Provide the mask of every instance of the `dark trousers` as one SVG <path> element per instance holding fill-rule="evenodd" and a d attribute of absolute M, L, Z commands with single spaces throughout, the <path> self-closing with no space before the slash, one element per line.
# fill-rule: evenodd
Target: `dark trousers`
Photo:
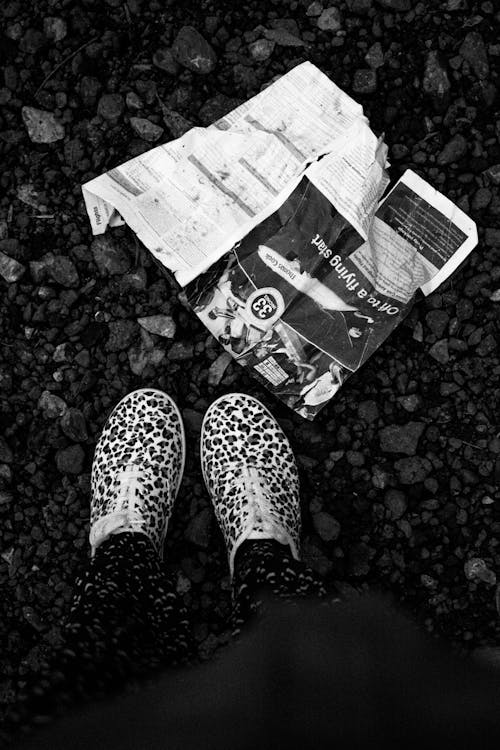
<path fill-rule="evenodd" d="M 252 748 L 398 748 L 487 748 L 497 746 L 500 739 L 500 672 L 470 660 L 461 660 L 422 635 L 416 627 L 385 601 L 371 595 L 348 602 L 330 602 L 316 574 L 292 559 L 285 548 L 274 542 L 250 542 L 241 548 L 233 587 L 235 641 L 205 664 L 165 670 L 136 684 L 132 692 L 80 705 L 68 702 L 63 717 L 18 744 L 18 748 L 106 749 L 230 750 Z M 92 626 L 86 602 L 97 593 L 84 580 L 73 609 L 68 642 L 73 641 L 60 672 L 62 686 L 70 673 L 84 695 L 105 684 L 103 668 L 111 681 L 121 672 L 123 681 L 132 673 L 150 674 L 148 664 L 165 664 L 172 655 L 189 651 L 182 610 L 174 609 L 177 629 L 169 631 L 179 649 L 168 656 L 167 644 L 155 644 L 155 619 L 146 624 L 128 603 L 129 620 L 119 623 L 108 611 L 105 622 L 96 614 Z M 130 541 L 124 537 L 109 548 L 115 552 Z M 90 651 L 84 659 L 80 648 L 94 651 L 90 669 Z M 145 587 L 143 603 L 150 600 L 151 590 Z M 85 639 L 91 633 L 96 648 Z"/>

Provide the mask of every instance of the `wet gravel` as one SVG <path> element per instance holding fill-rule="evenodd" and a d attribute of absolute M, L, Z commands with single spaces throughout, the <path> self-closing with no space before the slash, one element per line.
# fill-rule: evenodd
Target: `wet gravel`
<path fill-rule="evenodd" d="M 369 587 L 391 593 L 427 631 L 450 642 L 459 651 L 480 651 L 497 646 L 500 629 L 495 599 L 499 569 L 500 377 L 500 150 L 498 6 L 491 1 L 447 0 L 430 4 L 413 0 L 361 0 L 247 3 L 141 0 L 5 0 L 1 8 L 0 150 L 3 167 L 0 182 L 0 718 L 14 705 L 20 684 L 43 671 L 44 656 L 59 642 L 61 621 L 71 599 L 73 579 L 88 556 L 89 480 L 94 446 L 110 408 L 128 391 L 146 385 L 163 388 L 177 398 L 186 424 L 189 450 L 185 477 L 167 538 L 167 564 L 196 620 L 196 635 L 203 660 L 227 639 L 226 618 L 230 609 L 229 581 L 222 537 L 215 524 L 199 466 L 198 436 L 203 413 L 214 398 L 233 389 L 253 393 L 269 405 L 292 440 L 300 464 L 303 491 L 304 559 L 349 596 Z M 375 133 L 385 132 L 394 179 L 410 167 L 468 212 L 478 222 L 480 243 L 464 265 L 435 293 L 417 303 L 409 317 L 314 422 L 309 424 L 273 400 L 226 355 L 185 304 L 177 286 L 150 259 L 127 228 L 116 229 L 97 239 L 91 236 L 79 185 L 100 173 L 197 125 L 206 125 L 260 90 L 262 86 L 304 60 L 311 60 L 364 106 Z"/>

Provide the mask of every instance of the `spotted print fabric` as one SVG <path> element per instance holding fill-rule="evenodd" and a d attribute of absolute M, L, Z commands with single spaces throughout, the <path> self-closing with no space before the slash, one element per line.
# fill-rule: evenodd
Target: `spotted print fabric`
<path fill-rule="evenodd" d="M 210 406 L 204 418 L 201 436 L 200 456 L 205 484 L 211 497 L 215 514 L 225 539 L 231 576 L 234 572 L 234 558 L 240 544 L 246 539 L 271 537 L 288 545 L 294 557 L 298 559 L 301 530 L 298 469 L 291 446 L 284 432 L 271 414 L 257 399 L 243 393 L 232 393 L 221 397 Z"/>
<path fill-rule="evenodd" d="M 187 612 L 175 587 L 175 580 L 167 576 L 157 554 L 148 538 L 139 534 L 125 533 L 114 536 L 104 543 L 83 577 L 77 583 L 76 594 L 69 614 L 67 630 L 68 642 L 77 650 L 80 644 L 87 644 L 89 656 L 97 662 L 102 661 L 110 650 L 117 652 L 118 662 L 140 673 L 152 667 L 178 664 L 190 657 L 192 644 Z"/>
<path fill-rule="evenodd" d="M 92 494 L 90 526 L 90 540 L 92 555 L 103 541 L 119 530 L 128 529 L 146 533 L 161 556 L 169 520 L 182 477 L 185 458 L 185 435 L 181 416 L 177 406 L 170 396 L 159 390 L 145 388 L 131 392 L 120 401 L 107 420 L 96 447 L 92 469 L 91 486 Z"/>
<path fill-rule="evenodd" d="M 327 592 L 321 576 L 293 557 L 288 547 L 274 540 L 246 540 L 238 549 L 235 560 L 235 574 L 232 591 L 233 603 L 231 622 L 234 638 L 241 634 L 243 628 L 264 615 L 261 597 L 263 593 L 291 602 L 304 598 L 325 598 Z"/>

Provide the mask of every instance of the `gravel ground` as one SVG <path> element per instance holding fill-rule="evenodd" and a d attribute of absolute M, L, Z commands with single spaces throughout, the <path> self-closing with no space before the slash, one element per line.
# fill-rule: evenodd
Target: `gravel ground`
<path fill-rule="evenodd" d="M 369 587 L 388 592 L 416 617 L 422 628 L 450 642 L 459 652 L 492 652 L 500 633 L 495 597 L 499 565 L 500 435 L 499 431 L 500 157 L 498 5 L 489 1 L 343 0 L 339 2 L 209 2 L 154 0 L 6 0 L 2 5 L 0 152 L 2 156 L 0 207 L 0 428 L 0 713 L 15 702 L 18 685 L 42 668 L 44 653 L 59 641 L 61 620 L 71 598 L 73 578 L 86 562 L 89 509 L 89 478 L 94 447 L 109 410 L 128 391 L 149 384 L 176 396 L 187 426 L 190 456 L 167 542 L 167 561 L 197 621 L 196 634 L 203 660 L 228 639 L 229 583 L 222 537 L 216 526 L 199 469 L 198 436 L 203 413 L 213 398 L 232 390 L 250 391 L 269 405 L 292 440 L 300 464 L 303 490 L 304 559 L 349 595 Z M 95 240 L 89 230 L 80 184 L 194 125 L 206 125 L 258 91 L 267 82 L 308 58 L 363 105 L 376 133 L 386 132 L 394 180 L 409 166 L 469 212 L 479 225 L 480 245 L 440 291 L 417 303 L 410 316 L 312 424 L 277 403 L 227 357 L 182 301 L 177 286 L 154 265 L 129 230 L 121 228 Z"/>

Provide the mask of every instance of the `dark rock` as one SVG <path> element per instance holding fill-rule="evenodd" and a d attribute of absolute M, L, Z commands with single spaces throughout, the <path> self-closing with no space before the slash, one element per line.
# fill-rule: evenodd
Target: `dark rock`
<path fill-rule="evenodd" d="M 412 457 L 401 459 L 395 462 L 395 468 L 398 473 L 398 477 L 401 484 L 408 485 L 423 482 L 432 470 L 432 466 L 429 460 L 427 459 L 416 456 L 412 456 Z"/>
<path fill-rule="evenodd" d="M 206 102 L 199 111 L 198 116 L 202 124 L 207 126 L 222 118 L 241 103 L 239 100 L 228 97 L 223 94 L 218 94 Z"/>
<path fill-rule="evenodd" d="M 371 9 L 375 0 L 346 0 L 347 7 L 349 11 L 355 14 L 364 15 L 368 13 Z"/>
<path fill-rule="evenodd" d="M 20 40 L 20 50 L 29 54 L 34 54 L 44 47 L 47 42 L 45 35 L 37 29 L 32 28 L 28 28 Z"/>
<path fill-rule="evenodd" d="M 167 338 L 173 338 L 175 335 L 176 325 L 171 316 L 165 315 L 154 315 L 136 319 L 140 326 L 150 333 Z"/>
<path fill-rule="evenodd" d="M 446 70 L 441 63 L 439 59 L 439 54 L 435 49 L 428 53 L 426 60 L 423 82 L 423 88 L 426 93 L 433 98 L 438 108 L 445 108 L 448 104 L 451 85 Z"/>
<path fill-rule="evenodd" d="M 28 132 L 31 141 L 35 143 L 52 143 L 65 137 L 65 127 L 56 119 L 55 115 L 50 112 L 34 108 L 35 107 L 24 106 L 21 111 L 23 120 Z"/>
<path fill-rule="evenodd" d="M 384 53 L 380 42 L 375 42 L 369 49 L 364 59 L 368 65 L 372 70 L 376 70 L 384 65 Z"/>
<path fill-rule="evenodd" d="M 169 360 L 174 361 L 183 361 L 192 359 L 193 355 L 194 348 L 192 343 L 179 341 L 174 343 L 170 348 L 167 355 Z"/>
<path fill-rule="evenodd" d="M 184 594 L 191 590 L 191 582 L 188 577 L 184 575 L 183 571 L 178 571 L 177 576 L 176 591 L 180 594 Z"/>
<path fill-rule="evenodd" d="M 90 355 L 88 350 L 84 349 L 74 356 L 74 360 L 76 364 L 85 369 L 89 367 L 90 361 Z"/>
<path fill-rule="evenodd" d="M 349 565 L 350 573 L 356 577 L 365 576 L 369 573 L 371 567 L 370 562 L 374 554 L 375 550 L 363 542 L 360 542 L 353 545 L 349 551 Z"/>
<path fill-rule="evenodd" d="M 101 275 L 114 275 L 126 273 L 131 268 L 131 261 L 125 250 L 114 243 L 112 239 L 106 235 L 100 235 L 91 243 L 91 250 L 96 264 Z"/>
<path fill-rule="evenodd" d="M 125 102 L 123 98 L 120 94 L 103 94 L 99 100 L 97 108 L 97 112 L 105 121 L 112 123 L 116 123 L 124 112 L 125 108 Z"/>
<path fill-rule="evenodd" d="M 365 69 L 355 70 L 352 88 L 355 93 L 362 94 L 369 94 L 374 93 L 377 89 L 377 76 L 375 70 Z"/>
<path fill-rule="evenodd" d="M 298 36 L 300 35 L 300 29 L 298 24 L 296 20 L 292 18 L 288 17 L 280 17 L 278 18 L 269 19 L 268 25 L 271 29 L 280 30 L 284 30 L 288 32 L 293 35 Z"/>
<path fill-rule="evenodd" d="M 143 101 L 141 99 L 136 92 L 132 91 L 128 91 L 126 95 L 125 100 L 127 108 L 133 110 L 139 110 L 143 109 L 144 105 Z"/>
<path fill-rule="evenodd" d="M 75 408 L 69 408 L 63 415 L 60 422 L 62 430 L 66 436 L 75 442 L 79 442 L 87 440 L 88 436 L 85 419 L 81 411 Z"/>
<path fill-rule="evenodd" d="M 175 138 L 179 138 L 193 127 L 193 123 L 174 110 L 169 108 L 162 104 L 161 108 L 163 121 L 171 135 Z"/>
<path fill-rule="evenodd" d="M 486 176 L 496 185 L 500 185 L 500 163 L 490 166 L 485 172 Z"/>
<path fill-rule="evenodd" d="M 110 322 L 108 326 L 109 330 L 109 337 L 106 345 L 106 349 L 111 352 L 120 351 L 127 349 L 130 347 L 136 337 L 138 330 L 136 323 L 130 320 L 119 320 Z"/>
<path fill-rule="evenodd" d="M 261 62 L 266 60 L 270 58 L 274 50 L 276 42 L 268 39 L 259 39 L 249 45 L 249 51 L 252 58 L 254 60 L 257 62 Z"/>
<path fill-rule="evenodd" d="M 4 253 L 8 256 L 14 258 L 22 258 L 22 250 L 19 241 L 15 238 L 10 238 L 6 237 L 0 240 L 0 251 Z"/>
<path fill-rule="evenodd" d="M 399 12 L 406 12 L 411 10 L 412 5 L 411 0 L 376 0 L 382 7 Z"/>
<path fill-rule="evenodd" d="M 349 465 L 358 467 L 363 466 L 365 462 L 365 458 L 362 452 L 353 450 L 347 450 L 346 453 L 346 459 Z"/>
<path fill-rule="evenodd" d="M 56 454 L 56 464 L 58 469 L 61 473 L 72 474 L 80 474 L 83 469 L 83 465 L 85 457 L 84 451 L 80 445 L 72 445 L 68 447 L 58 450 Z"/>
<path fill-rule="evenodd" d="M 63 342 L 56 347 L 52 356 L 53 361 L 58 363 L 71 361 L 74 353 L 74 347 L 68 342 Z"/>
<path fill-rule="evenodd" d="M 314 527 L 323 541 L 328 542 L 336 540 L 340 533 L 341 527 L 338 521 L 328 513 L 321 511 L 312 515 L 312 518 Z"/>
<path fill-rule="evenodd" d="M 449 356 L 448 339 L 442 339 L 434 344 L 429 350 L 429 354 L 439 363 L 444 365 L 448 363 L 450 358 Z"/>
<path fill-rule="evenodd" d="M 5 463 L 10 464 L 13 460 L 13 454 L 6 441 L 5 438 L 0 435 L 0 463 Z"/>
<path fill-rule="evenodd" d="M 467 140 L 462 134 L 456 134 L 444 147 L 437 158 L 437 163 L 441 166 L 447 165 L 458 161 L 467 153 Z"/>
<path fill-rule="evenodd" d="M 405 410 L 410 413 L 414 413 L 422 404 L 422 400 L 420 396 L 416 394 L 410 394 L 398 398 L 398 401 Z"/>
<path fill-rule="evenodd" d="M 323 6 L 321 0 L 313 0 L 308 7 L 306 12 L 306 16 L 311 17 L 317 17 L 322 14 Z"/>
<path fill-rule="evenodd" d="M 25 266 L 24 266 L 16 260 L 8 256 L 0 251 L 0 275 L 7 283 L 14 283 L 22 277 L 26 270 Z"/>
<path fill-rule="evenodd" d="M 211 531 L 212 513 L 209 508 L 204 508 L 195 516 L 190 521 L 184 532 L 185 539 L 190 542 L 203 548 L 208 548 L 211 540 Z"/>
<path fill-rule="evenodd" d="M 321 12 L 317 22 L 318 28 L 323 31 L 336 32 L 342 28 L 342 20 L 340 12 L 337 7 L 333 6 L 327 8 Z"/>
<path fill-rule="evenodd" d="M 202 424 L 204 416 L 203 413 L 194 410 L 194 409 L 187 408 L 182 410 L 183 420 L 188 431 L 193 434 L 200 434 Z"/>
<path fill-rule="evenodd" d="M 462 321 L 470 319 L 473 315 L 474 311 L 474 306 L 473 302 L 469 299 L 463 297 L 457 302 L 456 309 L 456 314 L 458 319 Z M 474 290 L 470 290 L 471 296 L 476 296 L 477 292 L 474 288 Z"/>
<path fill-rule="evenodd" d="M 448 325 L 449 321 L 449 315 L 443 310 L 436 309 L 429 312 L 426 316 L 426 322 L 430 329 L 438 338 L 442 336 L 446 329 Z"/>
<path fill-rule="evenodd" d="M 285 47 L 301 47 L 306 46 L 306 43 L 295 34 L 285 29 L 278 29 L 265 29 L 264 34 L 267 39 L 274 42 L 279 45 Z"/>
<path fill-rule="evenodd" d="M 252 91 L 258 88 L 259 82 L 255 69 L 241 63 L 242 64 L 236 64 L 233 68 L 233 74 L 235 83 L 239 90 Z"/>
<path fill-rule="evenodd" d="M 12 492 L 5 490 L 0 490 L 0 507 L 10 506 L 12 503 L 14 499 Z M 4 555 L 1 556 L 5 559 Z"/>
<path fill-rule="evenodd" d="M 489 74 L 489 67 L 488 56 L 486 46 L 483 38 L 479 32 L 472 31 L 467 34 L 460 48 L 460 55 L 467 61 L 478 78 L 481 80 L 487 79 Z"/>
<path fill-rule="evenodd" d="M 42 392 L 42 393 L 38 401 L 38 406 L 42 411 L 45 418 L 50 419 L 54 419 L 63 415 L 68 408 L 66 402 L 60 397 L 46 390 Z"/>
<path fill-rule="evenodd" d="M 491 202 L 493 196 L 492 191 L 488 188 L 483 188 L 478 189 L 475 193 L 472 202 L 472 209 L 475 211 L 482 211 L 486 209 Z"/>
<path fill-rule="evenodd" d="M 139 137 L 148 142 L 156 142 L 163 135 L 164 129 L 145 118 L 135 117 L 130 117 L 130 123 L 134 131 Z"/>
<path fill-rule="evenodd" d="M 179 65 L 175 59 L 171 49 L 161 48 L 156 51 L 153 56 L 153 61 L 154 65 L 168 73 L 169 75 L 176 76 L 180 69 Z"/>
<path fill-rule="evenodd" d="M 470 558 L 464 565 L 464 571 L 468 580 L 478 580 L 491 585 L 496 585 L 496 573 L 488 567 L 485 561 L 481 558 Z"/>
<path fill-rule="evenodd" d="M 158 96 L 156 84 L 154 80 L 150 79 L 140 79 L 135 82 L 135 87 L 139 96 L 149 105 L 153 103 Z"/>
<path fill-rule="evenodd" d="M 97 97 L 101 89 L 101 84 L 98 79 L 90 76 L 83 76 L 80 82 L 79 89 L 83 105 L 89 108 L 94 106 L 97 100 Z"/>
<path fill-rule="evenodd" d="M 5 486 L 11 484 L 12 480 L 12 470 L 10 466 L 6 463 L 0 463 L 0 487 Z"/>
<path fill-rule="evenodd" d="M 373 486 L 379 489 L 384 489 L 387 485 L 390 477 L 387 472 L 386 472 L 375 464 L 372 468 L 372 475 L 371 479 Z"/>
<path fill-rule="evenodd" d="M 488 227 L 485 231 L 485 242 L 488 247 L 500 247 L 500 228 L 494 228 Z"/>
<path fill-rule="evenodd" d="M 210 366 L 208 376 L 208 381 L 209 385 L 218 385 L 222 379 L 226 370 L 233 358 L 229 353 L 224 351 L 214 360 Z"/>
<path fill-rule="evenodd" d="M 407 509 L 407 500 L 405 494 L 399 490 L 393 489 L 392 488 L 387 490 L 384 496 L 384 503 L 389 512 L 392 519 L 398 519 L 403 516 Z"/>
<path fill-rule="evenodd" d="M 440 395 L 446 397 L 452 394 L 457 392 L 460 388 L 456 383 L 440 382 Z"/>
<path fill-rule="evenodd" d="M 156 367 L 165 357 L 165 350 L 155 346 L 153 339 L 145 329 L 141 328 L 140 331 L 141 336 L 139 341 L 130 348 L 128 353 L 129 365 L 133 373 L 137 375 L 141 375 L 147 367 Z"/>
<path fill-rule="evenodd" d="M 417 449 L 419 440 L 425 428 L 425 424 L 418 422 L 409 422 L 403 425 L 390 425 L 383 428 L 380 432 L 380 437 L 381 449 L 384 452 L 399 453 L 404 453 L 410 456 L 415 454 Z"/>
<path fill-rule="evenodd" d="M 493 453 L 496 454 L 500 454 L 500 437 L 496 437 L 491 440 L 488 444 L 488 450 Z"/>
<path fill-rule="evenodd" d="M 30 272 L 34 282 L 37 283 L 43 282 L 49 278 L 51 268 L 54 262 L 55 257 L 53 253 L 48 252 L 37 261 L 31 261 L 29 264 Z"/>
<path fill-rule="evenodd" d="M 332 569 L 332 562 L 312 540 L 309 536 L 306 536 L 303 541 L 301 547 L 301 553 L 304 563 L 316 571 L 322 576 L 326 576 Z"/>
<path fill-rule="evenodd" d="M 147 285 L 147 274 L 145 268 L 139 267 L 124 275 L 120 279 L 120 287 L 125 292 L 132 290 L 135 291 L 141 291 L 146 289 Z"/>
<path fill-rule="evenodd" d="M 498 351 L 498 346 L 496 338 L 493 334 L 488 334 L 485 338 L 481 340 L 480 344 L 477 346 L 476 351 L 479 356 L 485 357 Z"/>
<path fill-rule="evenodd" d="M 190 26 L 183 26 L 179 32 L 172 46 L 172 54 L 175 60 L 181 65 L 196 73 L 204 75 L 211 73 L 215 67 L 217 60 L 216 55 L 212 47 L 194 27 Z"/>
<path fill-rule="evenodd" d="M 92 322 L 87 325 L 80 335 L 80 343 L 86 347 L 92 347 L 97 345 L 106 339 L 108 332 L 107 326 L 103 323 Z"/>
<path fill-rule="evenodd" d="M 82 141 L 78 138 L 73 138 L 75 139 L 66 140 L 64 144 L 64 154 L 67 165 L 71 167 L 78 165 L 83 160 L 85 152 Z"/>
<path fill-rule="evenodd" d="M 66 37 L 67 33 L 67 26 L 66 22 L 63 18 L 48 16 L 44 18 L 44 33 L 46 38 L 52 42 L 57 43 Z"/>
<path fill-rule="evenodd" d="M 379 412 L 378 407 L 375 401 L 361 401 L 358 407 L 358 414 L 359 418 L 369 424 L 373 423 L 377 420 L 379 416 Z"/>
<path fill-rule="evenodd" d="M 62 256 L 55 256 L 48 268 L 49 275 L 54 281 L 62 286 L 71 288 L 79 286 L 79 277 L 78 272 L 73 262 L 68 257 Z"/>
<path fill-rule="evenodd" d="M 45 626 L 42 621 L 38 613 L 30 606 L 24 606 L 22 610 L 24 619 L 37 631 L 40 632 L 44 630 Z"/>

